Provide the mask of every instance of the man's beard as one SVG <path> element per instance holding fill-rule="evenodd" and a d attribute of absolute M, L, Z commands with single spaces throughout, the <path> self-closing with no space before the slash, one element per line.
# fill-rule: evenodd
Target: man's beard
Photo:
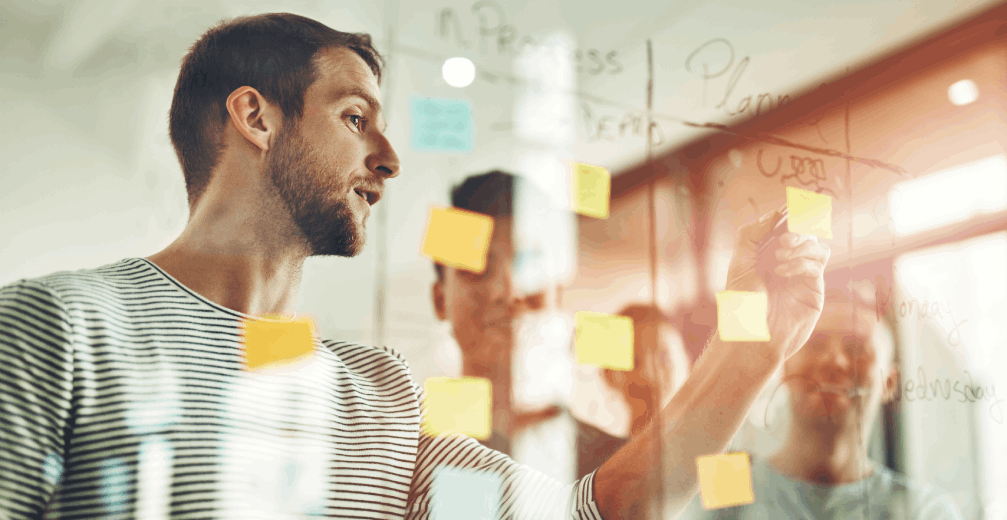
<path fill-rule="evenodd" d="M 289 130 L 282 130 L 268 164 L 270 178 L 282 199 L 290 215 L 308 242 L 311 256 L 334 256 L 353 257 L 361 252 L 366 237 L 363 223 L 358 227 L 354 221 L 354 215 L 345 199 L 334 201 L 328 199 L 326 195 L 343 193 L 349 190 L 339 184 L 337 172 L 328 171 L 324 165 L 317 164 L 311 151 L 300 136 L 298 127 L 295 122 Z"/>

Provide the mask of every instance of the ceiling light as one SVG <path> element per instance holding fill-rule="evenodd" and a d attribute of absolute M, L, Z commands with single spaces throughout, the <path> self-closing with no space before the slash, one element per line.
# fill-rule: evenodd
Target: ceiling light
<path fill-rule="evenodd" d="M 975 82 L 969 79 L 965 79 L 954 83 L 948 88 L 948 97 L 953 104 L 959 106 L 969 104 L 973 102 L 977 99 L 979 93 L 978 88 Z"/>
<path fill-rule="evenodd" d="M 462 88 L 471 84 L 475 77 L 475 67 L 472 61 L 463 57 L 454 57 L 445 61 L 442 67 L 442 74 L 445 81 L 453 87 Z"/>

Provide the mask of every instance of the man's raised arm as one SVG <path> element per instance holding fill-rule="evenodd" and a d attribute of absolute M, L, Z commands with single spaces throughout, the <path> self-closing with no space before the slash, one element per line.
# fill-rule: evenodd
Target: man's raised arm
<path fill-rule="evenodd" d="M 777 254 L 776 280 L 768 286 L 770 342 L 722 342 L 716 334 L 694 367 L 687 381 L 645 431 L 635 438 L 601 466 L 595 476 L 595 500 L 605 520 L 645 518 L 655 503 L 673 519 L 696 493 L 698 480 L 696 458 L 724 451 L 767 382 L 787 358 L 802 347 L 809 337 L 820 315 L 824 302 L 823 272 L 830 253 L 829 248 L 814 237 L 787 233 L 780 237 L 781 246 Z M 727 290 L 766 291 L 766 285 L 756 273 L 757 243 L 772 230 L 779 213 L 775 211 L 762 217 L 759 221 L 742 227 L 728 276 Z M 662 464 L 657 455 L 657 440 L 661 441 Z M 663 481 L 661 488 L 654 484 Z"/>

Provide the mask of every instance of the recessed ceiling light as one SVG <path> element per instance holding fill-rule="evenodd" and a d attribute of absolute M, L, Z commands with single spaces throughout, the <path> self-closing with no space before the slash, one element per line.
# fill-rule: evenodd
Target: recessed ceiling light
<path fill-rule="evenodd" d="M 445 61 L 442 67 L 442 74 L 444 79 L 449 85 L 459 88 L 465 87 L 471 84 L 475 77 L 475 67 L 472 61 L 463 57 L 454 57 Z"/>
<path fill-rule="evenodd" d="M 974 81 L 967 79 L 953 83 L 948 90 L 948 97 L 953 104 L 959 106 L 968 104 L 974 102 L 978 97 L 978 88 Z"/>

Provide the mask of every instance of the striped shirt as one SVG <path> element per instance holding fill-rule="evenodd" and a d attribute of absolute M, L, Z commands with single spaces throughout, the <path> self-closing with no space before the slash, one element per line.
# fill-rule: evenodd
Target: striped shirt
<path fill-rule="evenodd" d="M 193 292 L 148 261 L 134 258 L 93 269 L 57 273 L 0 287 L 0 519 L 45 518 L 303 518 L 309 515 L 367 519 L 449 517 L 477 518 L 476 510 L 458 511 L 459 507 L 492 507 L 504 518 L 601 518 L 593 497 L 594 472 L 567 487 L 460 434 L 429 436 L 420 431 L 423 391 L 412 379 L 404 358 L 392 349 L 316 339 L 311 363 L 297 371 L 259 373 L 245 370 L 240 331 L 243 321 L 255 318 L 220 306 Z M 494 490 L 498 500 L 483 500 L 485 490 Z"/>

